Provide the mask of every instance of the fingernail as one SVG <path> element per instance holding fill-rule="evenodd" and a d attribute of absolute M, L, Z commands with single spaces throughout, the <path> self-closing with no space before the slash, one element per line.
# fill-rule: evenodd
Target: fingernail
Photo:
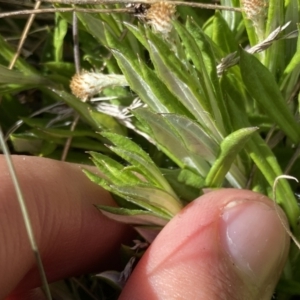
<path fill-rule="evenodd" d="M 221 242 L 232 264 L 243 281 L 259 290 L 263 288 L 265 289 L 269 287 L 273 288 L 277 281 L 284 266 L 287 257 L 289 246 L 289 238 L 271 201 L 269 205 L 261 201 L 237 200 L 226 205 L 223 210 L 220 226 Z"/>

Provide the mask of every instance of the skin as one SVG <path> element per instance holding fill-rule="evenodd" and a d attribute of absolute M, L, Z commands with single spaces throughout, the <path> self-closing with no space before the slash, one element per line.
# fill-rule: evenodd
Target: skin
<path fill-rule="evenodd" d="M 285 232 L 272 202 L 264 196 L 249 191 L 229 189 L 208 193 L 192 203 L 170 221 L 147 251 L 132 274 L 119 299 L 219 299 L 221 295 L 223 299 L 269 299 L 284 266 L 289 247 L 289 237 Z M 86 273 L 117 268 L 120 244 L 129 244 L 135 235 L 131 228 L 108 219 L 96 210 L 93 204 L 115 205 L 110 195 L 100 187 L 90 182 L 83 173 L 80 166 L 38 157 L 14 156 L 13 161 L 29 211 L 37 242 L 49 282 Z M 0 299 L 44 299 L 40 289 L 35 289 L 40 285 L 40 281 L 14 190 L 4 157 L 0 155 Z M 233 253 L 226 237 L 237 230 L 227 231 L 237 223 L 242 242 L 237 255 Z M 255 210 L 262 213 L 249 232 L 249 226 L 242 227 L 238 224 L 240 215 L 247 220 L 247 213 Z M 245 240 L 255 241 L 253 251 L 248 246 L 244 247 L 244 238 L 248 230 L 250 235 Z M 277 252 L 273 248 L 279 243 L 281 247 Z M 247 268 L 250 260 L 251 273 Z M 263 245 L 258 252 L 258 245 Z M 245 255 L 239 256 L 245 250 Z M 243 258 L 247 260 L 244 265 Z"/>

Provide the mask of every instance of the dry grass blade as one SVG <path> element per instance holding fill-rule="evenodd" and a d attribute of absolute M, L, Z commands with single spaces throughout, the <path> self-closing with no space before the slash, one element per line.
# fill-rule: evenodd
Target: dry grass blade
<path fill-rule="evenodd" d="M 0 13 L 0 18 L 10 17 L 14 16 L 23 15 L 42 14 L 60 12 L 72 12 L 77 11 L 75 12 L 94 13 L 128 13 L 133 12 L 133 9 L 128 8 L 120 9 L 93 9 L 73 8 L 43 8 L 45 9 L 28 10 L 24 10 L 14 11 L 10 12 Z"/>
<path fill-rule="evenodd" d="M 44 269 L 38 247 L 35 239 L 33 229 L 32 231 L 32 226 L 29 215 L 23 195 L 16 174 L 10 154 L 5 142 L 1 127 L 0 128 L 0 145 L 2 149 L 6 159 L 8 167 L 14 186 L 21 211 L 29 240 L 30 244 L 36 260 L 38 269 L 43 283 L 43 289 L 47 300 L 51 300 L 52 299 L 49 287 Z"/>
<path fill-rule="evenodd" d="M 14 66 L 16 61 L 20 54 L 24 43 L 29 31 L 32 24 L 36 15 L 33 14 L 32 13 L 28 19 L 22 34 L 17 50 L 13 58 L 10 63 L 9 68 L 10 69 L 12 69 Z M 41 1 L 37 1 L 34 10 L 36 10 L 40 7 L 41 3 Z"/>
<path fill-rule="evenodd" d="M 0 0 L 0 3 L 4 3 L 12 5 L 19 5 L 27 7 L 32 7 L 34 6 L 32 2 L 28 1 L 12 0 Z"/>
<path fill-rule="evenodd" d="M 63 4 L 67 4 L 72 5 L 70 4 L 78 5 L 95 4 L 93 5 L 104 4 L 114 4 L 135 3 L 147 3 L 149 4 L 161 2 L 160 0 L 56 0 L 44 0 L 41 2 L 52 3 Z M 226 6 L 212 4 L 208 4 L 195 2 L 173 1 L 163 1 L 166 2 L 170 2 L 175 5 L 182 6 L 189 6 L 207 9 L 220 10 L 226 10 L 239 12 L 243 11 L 239 8 Z"/>
<path fill-rule="evenodd" d="M 47 3 L 57 4 L 78 5 L 84 5 L 91 4 L 95 5 L 110 4 L 116 4 L 139 3 L 147 3 L 149 4 L 161 2 L 160 0 L 43 0 L 40 2 Z M 242 12 L 242 9 L 237 7 L 224 6 L 215 4 L 210 4 L 195 2 L 173 1 L 168 0 L 163 2 L 170 2 L 177 6 L 188 6 L 198 8 L 217 10 L 224 10 L 238 12 Z M 13 1 L 4 0 L 0 0 L 0 2 L 25 6 L 32 6 L 32 4 L 28 2 L 15 0 Z"/>
<path fill-rule="evenodd" d="M 80 57 L 78 33 L 78 20 L 75 12 L 73 12 L 73 22 L 72 31 L 74 47 L 74 60 L 76 72 L 78 75 L 80 72 Z M 65 161 L 67 157 L 68 152 L 71 146 L 72 141 L 72 137 L 69 137 L 66 142 L 63 151 L 61 158 L 62 161 Z M 70 131 L 74 131 L 79 121 L 80 117 L 78 114 L 76 114 L 73 121 L 71 126 Z"/>
<path fill-rule="evenodd" d="M 299 182 L 298 179 L 292 176 L 286 175 L 277 176 L 274 182 L 272 191 L 274 203 L 274 207 L 278 217 L 279 218 L 282 225 L 290 237 L 298 248 L 300 251 L 300 244 L 296 237 L 295 236 L 291 231 L 289 227 L 287 226 L 285 221 L 281 216 L 276 205 L 276 188 L 280 179 L 287 179 L 294 180 L 298 183 Z"/>
<path fill-rule="evenodd" d="M 23 10 L 0 13 L 0 18 L 10 17 L 19 15 L 38 14 L 42 14 L 60 12 L 72 12 L 97 13 L 135 13 L 134 9 L 130 8 L 112 9 L 92 9 L 73 7 L 69 8 L 47 8 L 28 10 Z M 57 4 L 80 5 L 92 4 L 96 5 L 109 4 L 147 3 L 148 4 L 162 2 L 157 0 L 44 0 L 36 3 L 41 2 Z M 170 2 L 174 5 L 179 6 L 188 6 L 198 8 L 216 10 L 224 10 L 238 12 L 242 12 L 242 8 L 224 6 L 212 4 L 198 3 L 194 2 L 172 1 L 163 1 L 166 2 Z M 14 1 L 14 4 L 30 6 L 25 2 Z M 10 1 L 6 1 L 0 0 L 0 2 L 11 3 Z"/>
<path fill-rule="evenodd" d="M 37 265 L 43 286 L 43 290 L 45 294 L 47 300 L 51 300 L 52 298 L 41 258 L 32 227 L 29 214 L 26 205 L 17 177 L 11 158 L 10 153 L 5 141 L 3 133 L 0 126 L 0 144 L 3 150 L 7 163 L 10 175 L 12 179 L 23 218 L 27 233 L 30 243 Z M 21 52 L 30 29 L 35 17 L 35 14 L 31 14 L 28 19 L 25 25 L 23 32 L 16 51 L 10 63 L 8 68 L 12 70 Z M 34 10 L 38 9 L 42 3 L 38 0 L 34 6 Z"/>

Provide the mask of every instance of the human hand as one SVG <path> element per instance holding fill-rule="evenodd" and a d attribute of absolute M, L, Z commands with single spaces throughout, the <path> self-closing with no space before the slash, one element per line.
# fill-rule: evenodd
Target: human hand
<path fill-rule="evenodd" d="M 149 248 L 135 269 L 119 299 L 240 299 L 270 299 L 287 257 L 289 246 L 289 239 L 274 208 L 274 204 L 264 196 L 249 191 L 229 189 L 224 189 L 204 195 L 189 205 L 169 222 Z M 30 213 L 38 244 L 49 282 L 80 274 L 114 268 L 118 263 L 120 243 L 127 243 L 135 236 L 128 227 L 108 219 L 99 213 L 92 204 L 114 205 L 113 200 L 107 192 L 87 179 L 79 166 L 38 157 L 15 156 L 14 161 L 18 176 Z M 35 289 L 40 283 L 33 255 L 31 251 L 14 191 L 3 156 L 0 157 L 0 300 L 9 295 L 7 299 L 43 299 L 39 289 Z M 280 211 L 284 220 L 284 214 Z"/>

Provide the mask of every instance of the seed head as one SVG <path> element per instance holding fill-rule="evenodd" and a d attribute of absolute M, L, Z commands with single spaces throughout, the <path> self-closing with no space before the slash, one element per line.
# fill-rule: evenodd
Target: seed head
<path fill-rule="evenodd" d="M 175 16 L 176 10 L 176 6 L 168 2 L 159 2 L 151 5 L 149 9 L 146 11 L 144 16 L 147 22 L 147 23 L 151 25 L 154 31 L 162 33 L 164 35 L 166 35 L 171 31 L 172 27 L 171 21 Z"/>
<path fill-rule="evenodd" d="M 77 97 L 84 101 L 101 92 L 104 88 L 108 87 L 119 86 L 128 86 L 128 82 L 123 75 L 109 74 L 105 74 L 93 72 L 82 71 L 82 72 L 73 76 L 71 80 L 70 87 L 73 94 Z"/>
<path fill-rule="evenodd" d="M 268 0 L 242 0 L 241 2 L 244 9 L 246 15 L 249 19 L 254 20 L 259 16 L 264 15 L 265 13 L 265 9 L 267 5 Z"/>
<path fill-rule="evenodd" d="M 141 3 L 143 4 L 135 3 L 130 3 L 125 7 L 134 8 L 134 15 L 140 19 L 146 21 L 146 23 L 150 24 L 155 32 L 159 32 L 166 36 L 171 31 L 172 27 L 171 21 L 175 16 L 176 10 L 176 6 L 168 2 L 159 2 L 155 3 Z"/>

